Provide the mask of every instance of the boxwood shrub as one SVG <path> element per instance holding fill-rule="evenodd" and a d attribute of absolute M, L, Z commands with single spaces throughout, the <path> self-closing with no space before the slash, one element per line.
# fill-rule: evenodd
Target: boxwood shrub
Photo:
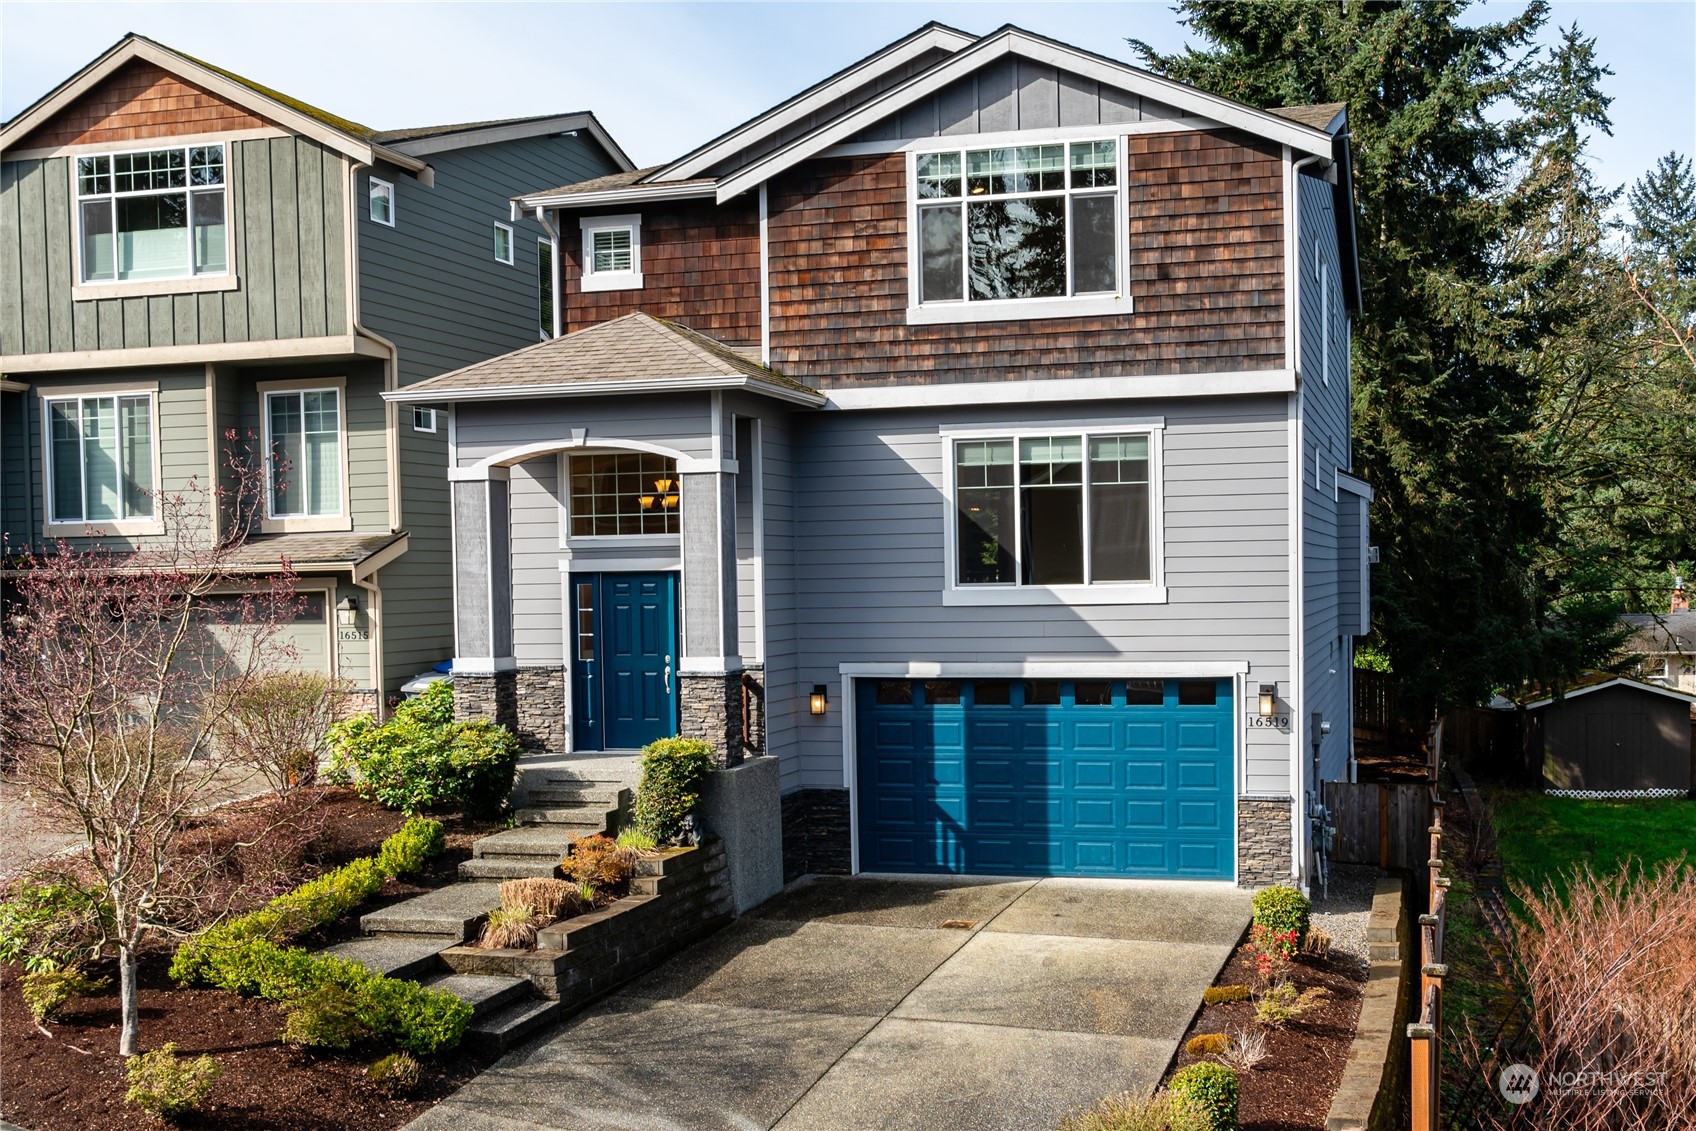
<path fill-rule="evenodd" d="M 1297 948 L 1301 945 L 1308 931 L 1311 906 L 1310 900 L 1297 889 L 1288 885 L 1268 887 L 1256 892 L 1252 898 L 1253 923 L 1274 932 L 1295 931 Z"/>
<path fill-rule="evenodd" d="M 1189 1065 L 1174 1074 L 1169 1085 L 1170 1092 L 1182 1102 L 1206 1116 L 1212 1131 L 1237 1131 L 1239 1126 L 1238 1115 L 1239 1088 L 1236 1074 L 1232 1069 L 1217 1063 L 1204 1061 Z"/>
<path fill-rule="evenodd" d="M 673 737 L 656 740 L 643 748 L 640 760 L 641 775 L 633 806 L 634 823 L 638 830 L 658 843 L 673 843 L 683 831 L 685 819 L 699 802 L 701 785 L 713 767 L 713 746 L 704 740 Z"/>

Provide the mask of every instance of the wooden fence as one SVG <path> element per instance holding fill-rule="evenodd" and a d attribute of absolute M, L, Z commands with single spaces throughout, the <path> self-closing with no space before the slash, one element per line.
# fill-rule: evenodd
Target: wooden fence
<path fill-rule="evenodd" d="M 1323 801 L 1337 829 L 1330 858 L 1338 863 L 1374 864 L 1380 867 L 1413 870 L 1424 868 L 1428 861 L 1427 832 L 1432 823 L 1432 789 L 1428 783 L 1370 783 L 1323 782 Z"/>
<path fill-rule="evenodd" d="M 1417 998 L 1418 1018 L 1407 1026 L 1411 1063 L 1411 1131 L 1438 1131 L 1440 1106 L 1443 979 L 1448 971 L 1443 959 L 1448 879 L 1441 872 L 1442 813 L 1440 800 L 1433 805 L 1431 825 L 1429 829 L 1426 896 L 1428 913 L 1419 917 L 1420 968 Z"/>

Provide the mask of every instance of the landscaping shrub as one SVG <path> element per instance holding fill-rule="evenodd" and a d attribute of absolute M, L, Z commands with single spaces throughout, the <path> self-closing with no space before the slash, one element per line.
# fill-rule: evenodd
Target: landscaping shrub
<path fill-rule="evenodd" d="M 1324 957 L 1328 955 L 1333 942 L 1332 937 L 1327 933 L 1311 926 L 1301 946 L 1301 954 L 1317 957 Z"/>
<path fill-rule="evenodd" d="M 415 817 L 407 820 L 399 830 L 384 841 L 380 847 L 376 858 L 378 866 L 388 876 L 402 876 L 417 871 L 430 859 L 442 852 L 445 847 L 445 831 L 440 821 Z"/>
<path fill-rule="evenodd" d="M 1295 950 L 1296 933 L 1292 930 L 1274 931 L 1260 924 L 1253 924 L 1250 929 L 1250 941 L 1243 947 L 1253 965 L 1258 985 L 1263 989 L 1278 982 L 1286 980 Z"/>
<path fill-rule="evenodd" d="M 1221 1033 L 1204 1033 L 1191 1038 L 1185 1045 L 1186 1051 L 1195 1056 L 1207 1056 L 1221 1053 L 1231 1048 L 1232 1040 L 1228 1035 Z"/>
<path fill-rule="evenodd" d="M 330 741 L 334 751 L 330 773 L 333 780 L 351 785 L 362 796 L 413 815 L 430 806 L 457 803 L 476 814 L 495 814 L 505 805 L 513 785 L 520 748 L 515 736 L 487 720 L 454 720 L 451 685 L 441 680 L 399 706 L 388 721 L 380 724 L 365 714 L 331 726 Z"/>
<path fill-rule="evenodd" d="M 38 1025 L 55 1019 L 59 1013 L 75 996 L 94 992 L 108 985 L 110 980 L 106 978 L 89 979 L 78 965 L 73 964 L 61 967 L 55 964 L 52 968 L 39 969 L 23 974 L 19 981 L 23 1000 Z"/>
<path fill-rule="evenodd" d="M 258 771 L 275 793 L 286 794 L 296 788 L 309 785 L 316 779 L 320 760 L 326 749 L 327 732 L 334 718 L 335 682 L 320 672 L 283 672 L 248 681 L 235 692 L 218 726 L 217 737 L 232 761 Z"/>
<path fill-rule="evenodd" d="M 686 818 L 699 802 L 699 789 L 713 766 L 713 747 L 704 740 L 671 737 L 657 740 L 644 747 L 640 758 L 641 774 L 634 801 L 633 816 L 636 828 L 659 843 L 673 843 L 683 831 Z"/>
<path fill-rule="evenodd" d="M 1183 1103 L 1200 1112 L 1205 1118 L 1209 1131 L 1235 1131 L 1238 1127 L 1238 1110 L 1239 1088 L 1236 1073 L 1223 1065 L 1210 1062 L 1198 1062 L 1179 1070 L 1170 1080 L 1170 1091 Z"/>
<path fill-rule="evenodd" d="M 638 853 L 652 852 L 657 849 L 658 843 L 653 836 L 634 827 L 627 827 L 619 831 L 616 841 L 619 846 Z"/>
<path fill-rule="evenodd" d="M 620 847 L 615 841 L 601 834 L 578 839 L 571 844 L 568 854 L 561 862 L 560 868 L 580 884 L 588 884 L 598 888 L 613 888 L 625 883 L 634 875 L 637 858 L 632 850 Z"/>
<path fill-rule="evenodd" d="M 1249 987 L 1241 985 L 1226 985 L 1204 989 L 1203 1000 L 1206 1004 L 1226 1003 L 1247 1000 L 1253 995 Z"/>
<path fill-rule="evenodd" d="M 535 946 L 537 931 L 537 913 L 533 907 L 526 905 L 509 906 L 504 904 L 489 912 L 477 945 L 486 949 L 530 949 Z"/>
<path fill-rule="evenodd" d="M 1104 1099 L 1092 1109 L 1066 1117 L 1060 1124 L 1060 1131 L 1211 1131 L 1211 1125 L 1205 1113 L 1170 1091 L 1161 1091 L 1150 1097 L 1141 1097 L 1129 1093 Z"/>
<path fill-rule="evenodd" d="M 579 903 L 579 891 L 576 885 L 562 880 L 547 878 L 523 878 L 504 881 L 500 884 L 499 891 L 502 905 L 509 907 L 530 907 L 537 915 L 549 920 L 557 919 L 567 914 Z"/>
<path fill-rule="evenodd" d="M 340 986 L 326 984 L 288 1003 L 286 1021 L 280 1037 L 294 1047 L 344 1051 L 370 1039 L 373 1035 L 371 1028 L 360 1015 L 360 1002 L 357 996 Z"/>
<path fill-rule="evenodd" d="M 583 882 L 578 885 L 577 892 L 577 898 L 584 909 L 591 909 L 596 905 L 598 893 L 592 883 Z"/>
<path fill-rule="evenodd" d="M 421 1079 L 421 1066 L 414 1057 L 404 1052 L 397 1052 L 377 1060 L 367 1070 L 367 1076 L 378 1089 L 392 1098 L 405 1098 L 416 1089 Z"/>
<path fill-rule="evenodd" d="M 1324 987 L 1315 987 L 1299 992 L 1290 981 L 1278 981 L 1262 993 L 1256 1003 L 1255 1016 L 1256 1021 L 1270 1028 L 1280 1028 L 1284 1025 L 1299 1018 L 1328 995 Z"/>
<path fill-rule="evenodd" d="M 111 918 L 110 906 L 97 888 L 84 884 L 74 876 L 38 874 L 16 884 L 0 903 L 0 961 L 18 963 L 27 971 L 49 971 L 98 956 Z"/>
<path fill-rule="evenodd" d="M 1253 923 L 1274 932 L 1294 931 L 1297 935 L 1290 953 L 1294 954 L 1308 930 L 1311 905 L 1310 900 L 1296 888 L 1289 886 L 1275 886 L 1258 890 L 1252 898 Z"/>
<path fill-rule="evenodd" d="M 211 1056 L 204 1055 L 191 1059 L 177 1056 L 178 1047 L 173 1041 L 153 1051 L 132 1057 L 125 1066 L 129 1086 L 125 1099 L 158 1118 L 171 1119 L 192 1111 L 205 1101 L 222 1071 Z"/>

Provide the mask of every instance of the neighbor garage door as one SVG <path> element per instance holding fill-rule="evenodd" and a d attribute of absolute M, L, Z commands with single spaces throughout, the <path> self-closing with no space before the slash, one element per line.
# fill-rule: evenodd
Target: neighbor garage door
<path fill-rule="evenodd" d="M 1179 680 L 857 680 L 859 864 L 864 871 L 1230 879 L 1234 876 L 1232 685 L 1231 679 Z"/>

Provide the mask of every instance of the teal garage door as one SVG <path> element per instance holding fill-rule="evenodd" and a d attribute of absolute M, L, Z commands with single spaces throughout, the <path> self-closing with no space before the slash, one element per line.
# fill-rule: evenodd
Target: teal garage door
<path fill-rule="evenodd" d="M 859 864 L 863 871 L 1048 876 L 1099 876 L 1228 879 L 1234 878 L 1233 680 L 861 680 L 856 682 Z"/>

